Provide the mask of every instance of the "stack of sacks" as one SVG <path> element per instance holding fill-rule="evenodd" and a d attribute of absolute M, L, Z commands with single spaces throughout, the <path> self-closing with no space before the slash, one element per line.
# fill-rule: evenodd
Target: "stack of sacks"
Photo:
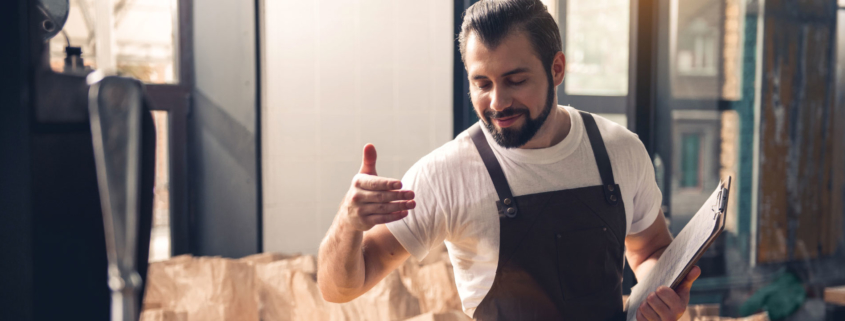
<path fill-rule="evenodd" d="M 164 310 L 160 308 L 152 308 L 150 309 L 145 309 L 141 314 L 140 319 L 143 321 L 187 321 L 187 313 L 183 312 L 176 312 L 172 311 Z"/>
<path fill-rule="evenodd" d="M 184 256 L 175 257 L 170 260 L 150 264 L 142 321 L 242 320 L 247 321 L 332 320 L 343 321 L 374 320 L 416 320 L 461 321 L 470 319 L 461 311 L 461 306 L 445 247 L 436 249 L 422 262 L 411 259 L 362 296 L 348 303 L 336 304 L 324 301 L 316 283 L 317 262 L 314 256 L 266 253 L 249 256 L 238 260 Z"/>
<path fill-rule="evenodd" d="M 469 321 L 473 320 L 461 311 L 453 310 L 452 311 L 443 313 L 437 313 L 431 312 L 427 313 L 405 320 L 406 321 Z"/>
<path fill-rule="evenodd" d="M 391 274 L 365 294 L 349 303 L 339 304 L 330 303 L 323 300 L 315 279 L 316 271 L 316 259 L 312 256 L 302 256 L 269 263 L 255 264 L 256 276 L 259 287 L 258 291 L 261 304 L 261 319 L 267 321 L 308 320 L 331 320 L 344 321 L 367 320 L 402 320 L 419 314 L 419 300 L 410 294 L 400 280 L 397 271 Z"/>
<path fill-rule="evenodd" d="M 233 320 L 254 321 L 259 320 L 255 285 L 254 268 L 247 263 L 216 257 L 193 257 L 185 255 L 176 257 L 170 260 L 151 264 L 148 273 L 148 283 L 144 300 L 144 308 L 143 321 L 162 320 L 201 321 Z"/>
<path fill-rule="evenodd" d="M 446 313 L 452 311 L 461 311 L 462 307 L 455 283 L 453 271 L 445 246 L 441 245 L 430 252 L 422 262 L 418 261 L 411 256 L 399 270 L 403 282 L 412 294 L 420 300 L 420 312 Z"/>

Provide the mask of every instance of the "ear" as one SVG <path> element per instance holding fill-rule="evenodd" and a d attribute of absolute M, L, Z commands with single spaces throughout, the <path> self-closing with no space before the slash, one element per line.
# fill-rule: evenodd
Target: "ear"
<path fill-rule="evenodd" d="M 551 66 L 552 72 L 553 81 L 555 86 L 559 86 L 562 82 L 564 78 L 565 68 L 566 63 L 565 56 L 562 52 L 557 52 L 554 58 Z"/>

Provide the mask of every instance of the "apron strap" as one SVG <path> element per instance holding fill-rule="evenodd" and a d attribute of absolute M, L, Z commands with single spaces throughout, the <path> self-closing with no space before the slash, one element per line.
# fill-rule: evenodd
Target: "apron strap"
<path fill-rule="evenodd" d="M 601 178 L 606 200 L 608 204 L 613 205 L 617 204 L 619 200 L 617 193 L 618 188 L 615 183 L 612 168 L 606 148 L 598 128 L 592 114 L 583 111 L 579 111 L 582 117 L 585 126 Z"/>
<path fill-rule="evenodd" d="M 469 128 L 469 134 L 475 146 L 479 153 L 491 179 L 498 195 L 499 199 L 496 203 L 498 208 L 499 216 L 503 215 L 509 218 L 513 218 L 517 216 L 518 209 L 516 201 L 511 192 L 509 185 L 501 167 L 488 142 L 483 132 L 480 123 L 477 123 Z"/>

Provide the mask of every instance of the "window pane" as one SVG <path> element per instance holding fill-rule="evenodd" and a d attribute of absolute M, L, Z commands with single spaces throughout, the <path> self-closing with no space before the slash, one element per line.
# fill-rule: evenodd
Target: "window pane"
<path fill-rule="evenodd" d="M 743 74 L 742 58 L 745 33 L 745 2 L 738 0 L 694 0 L 690 1 L 670 0 L 670 55 L 671 84 L 673 97 L 681 99 L 721 99 L 734 101 L 741 98 L 741 85 Z"/>
<path fill-rule="evenodd" d="M 571 95 L 627 96 L 628 84 L 629 35 L 629 0 L 566 0 L 565 36 L 565 52 L 567 60 L 565 86 L 565 93 Z"/>
<path fill-rule="evenodd" d="M 178 82 L 178 29 L 177 0 L 114 0 L 113 20 L 114 24 L 113 35 L 115 42 L 115 51 L 118 72 L 123 75 L 137 78 L 147 83 L 165 84 Z M 71 0 L 69 16 L 62 33 L 50 40 L 50 62 L 54 70 L 60 72 L 64 63 L 66 45 L 81 47 L 85 65 L 96 70 L 96 61 L 95 0 Z"/>
<path fill-rule="evenodd" d="M 682 141 L 682 172 L 681 187 L 699 187 L 700 163 L 700 135 L 696 134 L 688 134 L 683 136 Z"/>
<path fill-rule="evenodd" d="M 169 189 L 169 155 L 168 151 L 169 145 L 169 116 L 166 111 L 152 111 L 156 132 L 156 154 L 153 217 L 152 231 L 149 258 L 149 262 L 161 261 L 169 258 L 171 253 L 170 238 L 170 229 L 169 220 L 170 216 Z"/>

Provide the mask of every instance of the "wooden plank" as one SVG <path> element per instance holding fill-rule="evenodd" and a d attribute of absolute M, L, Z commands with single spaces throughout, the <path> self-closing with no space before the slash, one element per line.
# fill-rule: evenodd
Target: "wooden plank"
<path fill-rule="evenodd" d="M 842 306 L 845 306 L 845 286 L 840 286 L 838 287 L 833 287 L 825 288 L 824 294 L 824 298 L 825 302 Z"/>
<path fill-rule="evenodd" d="M 797 4 L 793 2 L 774 1 L 766 6 L 764 43 L 762 96 L 760 116 L 761 123 L 760 192 L 757 261 L 763 263 L 768 263 L 817 258 L 821 255 L 834 253 L 842 227 L 842 213 L 840 204 L 841 186 L 834 186 L 834 156 L 839 148 L 834 143 L 835 132 L 833 54 L 835 20 L 814 4 Z M 793 12 L 802 12 L 813 15 L 813 20 L 801 19 Z"/>

